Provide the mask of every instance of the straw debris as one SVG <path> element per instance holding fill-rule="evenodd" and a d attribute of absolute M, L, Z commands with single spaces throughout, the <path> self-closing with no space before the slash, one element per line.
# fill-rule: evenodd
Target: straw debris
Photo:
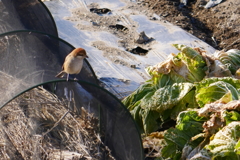
<path fill-rule="evenodd" d="M 0 155 L 1 159 L 64 159 L 96 160 L 103 159 L 113 160 L 110 149 L 102 143 L 99 132 L 99 120 L 94 115 L 89 113 L 82 107 L 81 109 L 81 113 L 79 114 L 70 109 L 69 104 L 70 102 L 66 100 L 61 100 L 55 95 L 40 87 L 38 87 L 26 92 L 9 103 L 5 107 L 1 109 L 0 116 L 1 116 L 0 125 Z"/>

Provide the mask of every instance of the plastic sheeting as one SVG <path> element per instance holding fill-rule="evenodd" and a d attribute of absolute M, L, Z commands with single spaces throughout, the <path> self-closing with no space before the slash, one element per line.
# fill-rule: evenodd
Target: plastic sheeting
<path fill-rule="evenodd" d="M 157 15 L 149 11 L 139 7 L 138 2 L 131 0 L 53 0 L 44 2 L 51 12 L 58 28 L 59 37 L 67 41 L 76 47 L 80 46 L 86 49 L 89 56 L 88 60 L 100 81 L 104 83 L 105 87 L 120 99 L 126 97 L 142 84 L 150 78 L 145 69 L 146 67 L 154 65 L 164 61 L 171 53 L 177 54 L 179 51 L 171 45 L 174 44 L 183 44 L 192 47 L 199 47 L 204 49 L 208 53 L 214 53 L 215 49 L 204 42 L 183 30 L 179 27 L 171 24 L 167 22 Z M 142 44 L 133 43 L 143 30 L 147 36 L 153 38 L 153 39 L 150 43 Z M 99 14 L 93 13 L 89 10 L 94 6 L 101 8 L 107 8 L 111 10 L 111 12 L 106 14 Z M 130 52 L 129 51 L 138 46 L 148 50 L 147 55 L 137 55 Z M 109 27 L 112 25 L 116 25 L 119 24 L 127 27 L 129 31 L 124 34 Z"/>
<path fill-rule="evenodd" d="M 55 93 L 60 97 L 66 97 L 66 91 L 73 91 L 76 102 L 76 106 L 89 108 L 90 103 L 90 111 L 99 116 L 101 125 L 105 131 L 104 136 L 104 142 L 112 151 L 115 158 L 120 160 L 135 159 L 143 159 L 142 145 L 140 136 L 135 124 L 131 116 L 126 109 L 118 99 L 110 93 L 98 85 L 99 83 L 92 68 L 86 59 L 81 72 L 79 75 L 71 75 L 71 78 L 76 78 L 81 81 L 76 82 L 61 80 L 57 80 L 55 76 L 61 69 L 62 64 L 66 55 L 75 48 L 65 41 L 58 38 L 57 33 L 56 26 L 49 11 L 42 2 L 35 0 L 2 0 L 0 3 L 0 34 L 0 67 L 0 103 L 2 107 L 20 94 L 25 92 L 30 89 L 39 85 L 43 85 L 47 89 Z"/>

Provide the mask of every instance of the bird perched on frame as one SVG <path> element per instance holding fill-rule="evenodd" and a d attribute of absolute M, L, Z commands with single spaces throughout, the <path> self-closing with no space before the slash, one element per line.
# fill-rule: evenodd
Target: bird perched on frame
<path fill-rule="evenodd" d="M 75 49 L 70 53 L 66 56 L 65 60 L 62 67 L 62 71 L 55 76 L 55 77 L 59 77 L 60 78 L 64 77 L 65 74 L 67 74 L 67 82 L 69 78 L 69 74 L 79 74 L 82 68 L 83 64 L 83 62 L 84 58 L 88 58 L 87 54 L 85 50 L 86 49 L 81 48 L 77 48 Z"/>

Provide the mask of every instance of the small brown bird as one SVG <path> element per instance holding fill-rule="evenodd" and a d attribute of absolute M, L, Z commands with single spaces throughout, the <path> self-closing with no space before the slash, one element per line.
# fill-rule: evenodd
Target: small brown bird
<path fill-rule="evenodd" d="M 80 73 L 81 69 L 82 69 L 83 63 L 84 58 L 88 58 L 88 57 L 85 50 L 82 48 L 78 48 L 74 49 L 71 53 L 69 53 L 66 57 L 62 67 L 62 71 L 54 77 L 57 77 L 62 78 L 66 73 L 67 75 L 67 80 L 68 82 L 69 74 L 76 74 Z"/>

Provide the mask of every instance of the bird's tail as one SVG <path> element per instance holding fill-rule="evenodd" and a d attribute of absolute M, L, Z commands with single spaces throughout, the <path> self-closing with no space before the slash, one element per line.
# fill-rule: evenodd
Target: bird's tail
<path fill-rule="evenodd" d="M 65 73 L 66 72 L 62 71 L 55 76 L 55 77 L 62 78 L 64 77 Z"/>

